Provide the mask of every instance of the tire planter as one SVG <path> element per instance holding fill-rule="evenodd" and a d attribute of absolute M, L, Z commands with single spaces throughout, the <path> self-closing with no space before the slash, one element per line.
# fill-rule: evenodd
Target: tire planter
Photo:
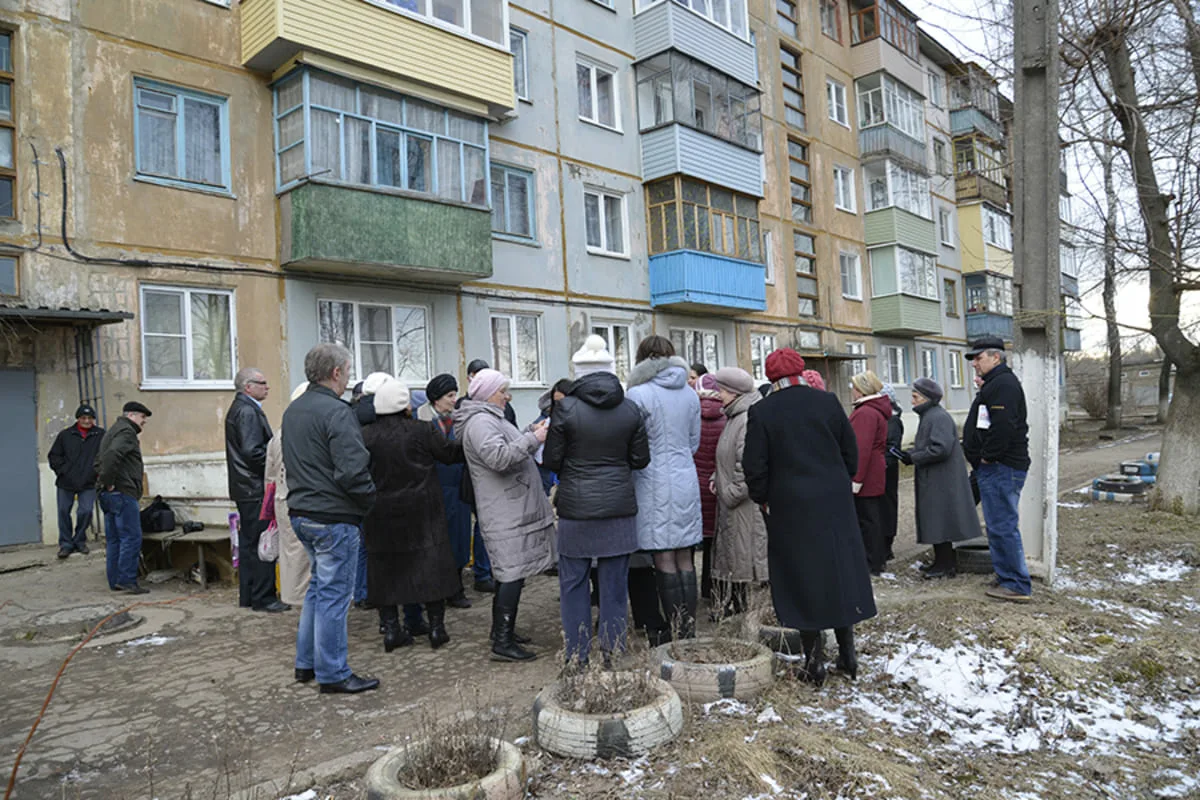
<path fill-rule="evenodd" d="M 966 543 L 955 545 L 956 568 L 959 572 L 970 574 L 991 574 L 994 570 L 989 547 L 985 538 L 971 540 Z"/>
<path fill-rule="evenodd" d="M 803 648 L 800 631 L 796 629 L 773 625 L 766 625 L 762 623 L 762 619 L 767 613 L 767 609 L 758 609 L 747 613 L 744 622 L 744 630 L 743 634 L 749 641 L 757 641 L 777 653 L 788 655 L 803 654 Z"/>
<path fill-rule="evenodd" d="M 527 780 L 526 767 L 519 750 L 510 743 L 499 740 L 498 764 L 495 770 L 477 781 L 450 787 L 417 790 L 404 787 L 398 776 L 410 761 L 415 748 L 413 743 L 395 748 L 373 763 L 366 775 L 366 800 L 519 800 L 524 797 Z"/>
<path fill-rule="evenodd" d="M 1111 474 L 1094 479 L 1092 483 L 1093 491 L 1123 494 L 1144 494 L 1151 486 L 1140 477 L 1118 474 Z"/>
<path fill-rule="evenodd" d="M 557 699 L 561 684 L 557 682 L 545 688 L 536 698 L 533 705 L 533 737 L 541 748 L 560 756 L 588 759 L 627 758 L 642 755 L 676 738 L 684 728 L 682 704 L 676 691 L 665 681 L 653 679 L 658 689 L 657 697 L 650 704 L 619 713 L 591 714 L 571 710 L 562 706 Z"/>
<path fill-rule="evenodd" d="M 717 641 L 712 638 L 698 638 L 661 645 L 654 650 L 656 660 L 660 662 L 661 677 L 670 683 L 685 701 L 697 703 L 704 703 L 726 698 L 752 700 L 770 686 L 774 677 L 774 653 L 763 644 L 743 642 L 757 653 L 748 660 L 725 664 L 692 662 L 676 658 L 670 653 L 672 646 L 709 645 Z"/>

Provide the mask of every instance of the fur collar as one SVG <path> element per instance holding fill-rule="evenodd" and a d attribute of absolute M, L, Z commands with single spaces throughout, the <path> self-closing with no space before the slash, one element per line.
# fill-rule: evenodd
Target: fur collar
<path fill-rule="evenodd" d="M 690 367 L 680 356 L 673 356 L 669 358 L 650 358 L 634 366 L 628 375 L 627 384 L 631 387 L 647 383 L 667 368 L 674 366 L 683 368 L 686 372 Z"/>

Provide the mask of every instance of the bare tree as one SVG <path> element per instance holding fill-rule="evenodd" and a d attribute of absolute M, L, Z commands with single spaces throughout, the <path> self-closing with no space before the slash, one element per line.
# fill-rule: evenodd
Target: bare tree
<path fill-rule="evenodd" d="M 1120 429 L 1122 422 L 1122 397 L 1121 374 L 1122 365 L 1121 334 L 1117 321 L 1116 302 L 1117 279 L 1116 258 L 1118 210 L 1118 201 L 1113 178 L 1113 167 L 1114 155 L 1111 143 L 1105 142 L 1100 157 L 1103 168 L 1106 209 L 1103 258 L 1104 267 L 1103 301 L 1107 334 L 1108 360 L 1106 429 Z"/>

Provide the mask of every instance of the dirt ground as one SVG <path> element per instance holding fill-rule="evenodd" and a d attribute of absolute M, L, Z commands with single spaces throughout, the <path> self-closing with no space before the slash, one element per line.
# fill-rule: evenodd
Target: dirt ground
<path fill-rule="evenodd" d="M 982 575 L 931 584 L 918 578 L 909 510 L 891 576 L 875 583 L 881 615 L 859 627 L 861 673 L 854 684 L 837 674 L 820 690 L 784 677 L 757 703 L 691 707 L 683 737 L 641 761 L 588 764 L 551 758 L 528 741 L 531 699 L 557 675 L 557 585 L 552 577 L 530 581 L 519 626 L 534 637 L 544 657 L 527 665 L 498 664 L 487 660 L 488 598 L 470 592 L 475 608 L 450 614 L 451 644 L 434 653 L 424 644 L 384 655 L 371 613 L 351 611 L 350 650 L 354 669 L 382 678 L 381 690 L 356 697 L 327 697 L 290 681 L 295 616 L 240 612 L 231 586 L 208 591 L 176 581 L 156 586 L 147 600 L 169 604 L 134 608 L 140 625 L 95 639 L 72 659 L 20 766 L 14 798 L 252 798 L 359 798 L 365 764 L 418 728 L 423 709 L 449 713 L 462 708 L 463 687 L 483 689 L 487 704 L 508 710 L 507 735 L 539 760 L 532 796 L 550 798 L 711 796 L 716 797 L 982 797 L 1031 798 L 1200 796 L 1200 550 L 1196 524 L 1129 506 L 1075 506 L 1080 498 L 1064 494 L 1060 516 L 1060 580 L 1053 590 L 1035 584 L 1035 602 L 1022 607 L 985 599 Z M 9 765 L 29 732 L 53 679 L 89 620 L 121 607 L 104 585 L 102 553 L 58 563 L 43 550 L 0 554 L 0 746 Z M 1064 492 L 1158 446 L 1155 433 L 1097 448 L 1065 449 L 1059 465 Z"/>

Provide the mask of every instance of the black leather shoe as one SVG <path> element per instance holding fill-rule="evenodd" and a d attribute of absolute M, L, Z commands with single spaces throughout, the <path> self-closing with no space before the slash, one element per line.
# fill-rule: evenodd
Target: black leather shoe
<path fill-rule="evenodd" d="M 315 679 L 315 673 L 314 669 L 308 668 L 295 668 L 294 673 L 295 681 L 301 683 L 308 683 Z"/>
<path fill-rule="evenodd" d="M 458 593 L 446 600 L 446 604 L 452 608 L 461 609 L 467 609 L 472 607 L 472 603 L 466 596 L 464 591 L 460 589 Z"/>
<path fill-rule="evenodd" d="M 414 637 L 424 636 L 430 633 L 430 628 L 427 622 L 422 618 L 417 624 L 411 626 L 407 625 L 405 626 L 409 633 Z"/>
<path fill-rule="evenodd" d="M 363 678 L 354 674 L 346 679 L 337 683 L 325 684 L 320 684 L 320 694 L 354 694 L 377 689 L 380 683 L 379 679 L 369 678 Z"/>
<path fill-rule="evenodd" d="M 495 593 L 497 590 L 496 584 L 494 580 L 489 578 L 481 581 L 477 579 L 474 583 L 473 587 L 475 591 L 482 593 Z"/>
<path fill-rule="evenodd" d="M 75 551 L 83 555 L 86 555 L 90 553 L 90 550 L 87 544 L 82 542 L 76 546 Z"/>
<path fill-rule="evenodd" d="M 60 548 L 57 553 L 57 558 L 61 560 L 67 559 L 71 554 L 72 550 L 65 548 Z"/>
<path fill-rule="evenodd" d="M 253 611 L 271 613 L 280 613 L 292 610 L 291 605 L 282 602 L 278 600 L 273 600 L 272 602 L 266 605 L 252 608 Z"/>
<path fill-rule="evenodd" d="M 113 591 L 119 591 L 131 594 L 138 595 L 149 593 L 149 590 L 135 583 L 133 584 L 118 584 L 113 587 Z"/>

